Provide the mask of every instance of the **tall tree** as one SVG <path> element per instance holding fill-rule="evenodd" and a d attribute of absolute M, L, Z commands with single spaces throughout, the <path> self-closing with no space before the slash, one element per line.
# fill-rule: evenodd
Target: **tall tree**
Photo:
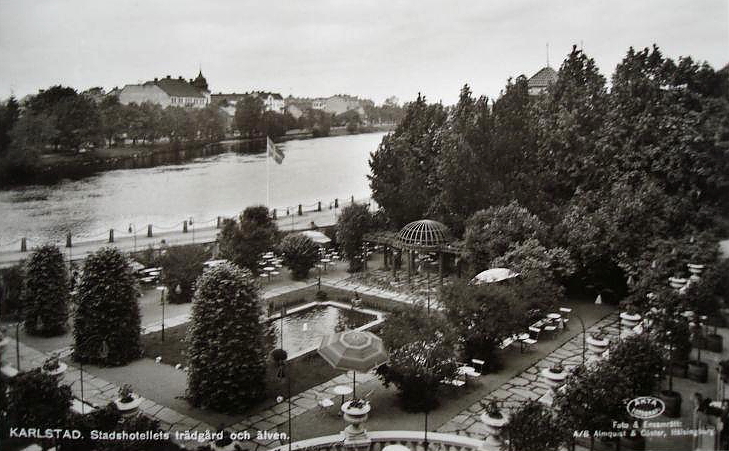
<path fill-rule="evenodd" d="M 77 305 L 74 321 L 74 360 L 105 365 L 122 365 L 140 357 L 142 352 L 141 337 L 141 320 L 136 281 L 127 258 L 116 248 L 108 247 L 100 249 L 87 257 L 84 264 L 83 275 L 77 289 L 78 293 Z"/>
<path fill-rule="evenodd" d="M 0 156 L 6 153 L 9 149 L 11 141 L 11 131 L 18 120 L 20 116 L 20 106 L 14 96 L 11 96 L 4 104 L 0 104 Z"/>
<path fill-rule="evenodd" d="M 30 334 L 48 336 L 60 335 L 65 333 L 67 327 L 68 309 L 70 294 L 70 288 L 63 253 L 54 245 L 44 245 L 34 251 L 27 264 L 24 297 L 25 308 L 24 313 L 24 327 Z"/>
<path fill-rule="evenodd" d="M 198 281 L 191 314 L 191 325 L 188 333 L 189 351 L 188 398 L 192 404 L 230 413 L 242 412 L 264 395 L 267 351 L 264 338 L 264 327 L 257 284 L 249 272 L 229 263 L 224 263 L 204 273 Z"/>
<path fill-rule="evenodd" d="M 363 266 L 362 255 L 362 247 L 364 235 L 371 230 L 374 224 L 374 220 L 366 204 L 352 204 L 343 209 L 337 221 L 336 231 L 337 241 L 341 246 L 345 256 L 349 261 L 349 272 L 355 272 L 361 270 Z"/>
<path fill-rule="evenodd" d="M 246 208 L 237 221 L 233 219 L 226 220 L 219 236 L 219 245 L 222 256 L 257 275 L 260 269 L 258 263 L 262 254 L 271 250 L 277 238 L 278 231 L 276 223 L 269 215 L 267 206 L 254 206 Z"/>
<path fill-rule="evenodd" d="M 263 100 L 259 97 L 254 95 L 245 95 L 237 104 L 234 119 L 235 126 L 242 136 L 258 136 L 263 130 L 263 115 L 265 108 Z"/>

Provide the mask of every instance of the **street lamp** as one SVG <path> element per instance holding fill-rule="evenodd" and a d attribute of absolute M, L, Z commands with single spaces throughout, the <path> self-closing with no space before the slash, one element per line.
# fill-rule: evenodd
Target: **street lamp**
<path fill-rule="evenodd" d="M 85 414 L 84 386 L 84 368 L 83 368 L 85 357 L 79 357 L 78 361 L 79 365 L 80 383 L 81 409 L 81 415 Z M 105 340 L 101 340 L 101 347 L 99 351 L 98 356 L 104 359 L 108 356 L 108 346 Z M 77 348 L 79 344 L 83 344 L 84 346 L 93 340 L 98 340 L 99 337 L 93 336 L 86 339 L 87 340 L 83 340 L 79 343 L 75 343 L 75 347 Z"/>
<path fill-rule="evenodd" d="M 427 309 L 428 315 L 430 312 L 430 296 L 431 292 L 430 281 L 430 266 L 433 262 L 430 256 L 426 254 L 420 254 L 419 259 L 421 263 L 419 271 L 425 268 L 426 272 L 427 290 L 426 296 L 427 302 Z"/>
<path fill-rule="evenodd" d="M 156 289 L 160 292 L 161 314 L 162 312 L 161 323 L 161 341 L 164 341 L 165 323 L 164 324 L 165 316 L 165 293 L 167 289 L 165 286 L 157 286 Z M 179 295 L 181 292 L 180 284 L 176 286 L 175 292 Z"/>
<path fill-rule="evenodd" d="M 136 253 L 137 246 L 136 237 L 136 227 L 132 224 L 130 222 L 128 230 L 129 233 L 133 233 L 133 245 L 134 253 Z"/>
<path fill-rule="evenodd" d="M 586 357 L 585 358 L 586 352 L 586 329 L 584 321 L 578 314 L 574 313 L 573 312 L 572 316 L 576 317 L 580 322 L 582 329 L 582 365 L 586 364 L 585 363 Z"/>

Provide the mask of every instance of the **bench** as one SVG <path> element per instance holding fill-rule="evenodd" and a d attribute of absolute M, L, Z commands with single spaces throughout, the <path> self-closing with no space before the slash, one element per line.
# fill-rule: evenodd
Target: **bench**
<path fill-rule="evenodd" d="M 503 350 L 512 345 L 516 340 L 517 339 L 513 336 L 511 337 L 509 337 L 503 340 L 499 346 L 499 349 Z"/>
<path fill-rule="evenodd" d="M 451 385 L 457 387 L 461 387 L 465 386 L 465 381 L 456 379 L 444 379 L 440 382 L 447 385 Z"/>
<path fill-rule="evenodd" d="M 528 350 L 533 349 L 537 342 L 537 340 L 530 338 L 525 338 L 521 340 L 521 350 L 522 354 L 525 350 Z"/>

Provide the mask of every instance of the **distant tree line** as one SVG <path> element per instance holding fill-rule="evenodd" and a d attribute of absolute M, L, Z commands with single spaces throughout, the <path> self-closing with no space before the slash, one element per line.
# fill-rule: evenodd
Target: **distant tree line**
<path fill-rule="evenodd" d="M 149 103 L 122 105 L 116 96 L 106 96 L 97 102 L 93 97 L 59 85 L 48 88 L 31 97 L 22 105 L 13 97 L 0 105 L 0 174 L 6 181 L 21 180 L 34 171 L 40 155 L 48 153 L 72 153 L 108 146 L 151 144 L 165 138 L 170 142 L 215 141 L 224 137 L 226 122 L 222 112 L 218 108 L 190 109 L 172 106 L 163 109 L 160 105 Z"/>

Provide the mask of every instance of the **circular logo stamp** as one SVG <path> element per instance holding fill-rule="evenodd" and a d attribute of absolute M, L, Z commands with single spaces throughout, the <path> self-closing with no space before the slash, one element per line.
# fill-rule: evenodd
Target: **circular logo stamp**
<path fill-rule="evenodd" d="M 627 409 L 628 413 L 635 418 L 642 419 L 648 419 L 656 417 L 662 414 L 665 409 L 665 404 L 661 399 L 650 396 L 636 397 L 627 403 Z"/>

